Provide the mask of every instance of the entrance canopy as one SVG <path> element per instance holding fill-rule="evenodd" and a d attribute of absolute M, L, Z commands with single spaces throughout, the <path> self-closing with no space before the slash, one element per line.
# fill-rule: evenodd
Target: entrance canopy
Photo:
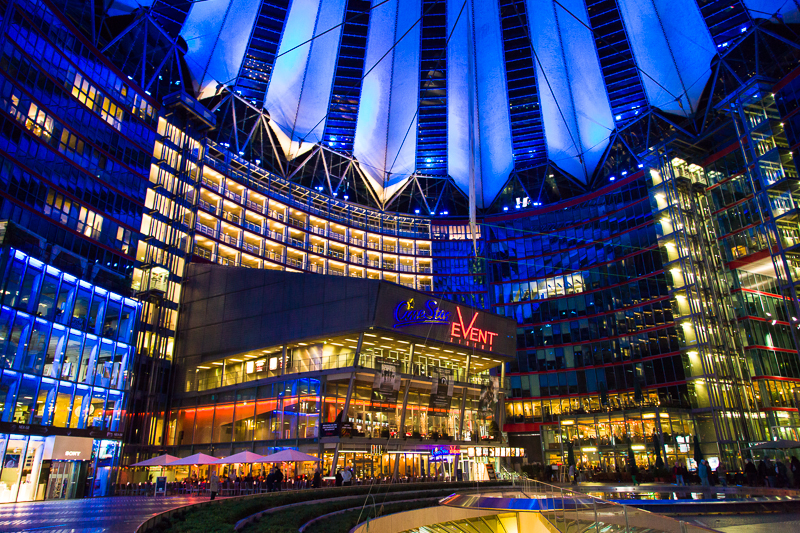
<path fill-rule="evenodd" d="M 205 465 L 218 464 L 215 462 L 219 459 L 202 453 L 198 453 L 192 455 L 185 458 L 179 459 L 169 464 L 169 466 L 201 465 Z"/>
<path fill-rule="evenodd" d="M 290 462 L 318 462 L 322 459 L 317 458 L 317 457 L 294 450 L 288 449 L 289 450 L 284 450 L 271 455 L 265 456 L 261 462 L 267 463 Z"/>
<path fill-rule="evenodd" d="M 178 458 L 169 454 L 165 454 L 160 456 L 136 463 L 130 466 L 136 467 L 155 466 L 166 466 L 171 464 L 178 460 Z"/>
<path fill-rule="evenodd" d="M 263 463 L 265 462 L 266 457 L 248 451 L 244 451 L 225 458 L 218 459 L 209 464 L 229 464 L 240 463 L 244 464 Z"/>

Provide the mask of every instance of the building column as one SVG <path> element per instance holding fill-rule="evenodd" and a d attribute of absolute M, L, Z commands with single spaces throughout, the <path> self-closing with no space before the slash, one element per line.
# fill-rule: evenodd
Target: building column
<path fill-rule="evenodd" d="M 497 416 L 498 426 L 501 436 L 500 440 L 502 443 L 502 437 L 505 420 L 505 391 L 504 387 L 505 375 L 505 363 L 502 363 L 500 369 L 500 383 L 498 389 Z M 524 414 L 524 407 L 523 412 Z"/>
<path fill-rule="evenodd" d="M 282 345 L 282 358 L 281 371 L 280 375 L 282 376 L 286 374 L 287 353 L 287 349 L 286 345 Z"/>
<path fill-rule="evenodd" d="M 364 334 L 360 331 L 353 363 L 354 370 L 351 373 L 344 405 L 340 419 L 343 425 L 347 420 L 347 415 L 355 383 L 356 375 L 355 368 L 358 367 L 360 354 L 362 347 Z M 341 435 L 335 449 L 332 464 L 332 474 L 335 475 L 338 463 L 339 452 L 341 445 Z"/>
<path fill-rule="evenodd" d="M 462 400 L 459 413 L 459 422 L 458 435 L 455 436 L 456 440 L 464 440 L 463 434 L 464 420 L 466 402 L 468 390 L 468 385 L 463 388 Z M 467 357 L 465 382 L 468 383 L 471 364 L 472 355 L 468 353 Z"/>
<path fill-rule="evenodd" d="M 398 426 L 398 431 L 403 433 L 406 417 L 407 401 L 413 374 L 413 367 L 415 355 L 415 345 L 411 343 L 410 347 L 409 370 L 409 378 L 404 389 L 400 422 Z M 398 455 L 395 462 L 392 479 L 397 479 L 399 471 L 399 455 Z M 387 450 L 388 452 L 388 445 Z"/>

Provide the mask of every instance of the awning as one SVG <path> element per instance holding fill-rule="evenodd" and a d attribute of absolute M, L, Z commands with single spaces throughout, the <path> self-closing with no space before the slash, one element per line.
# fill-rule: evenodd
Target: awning
<path fill-rule="evenodd" d="M 164 454 L 132 465 L 130 465 L 134 467 L 155 466 L 166 466 L 178 460 L 178 458 L 174 456 L 168 454 Z"/>
<path fill-rule="evenodd" d="M 241 463 L 245 464 L 260 463 L 264 463 L 265 456 L 259 455 L 248 451 L 244 451 L 225 458 L 218 459 L 209 464 L 228 464 Z"/>
<path fill-rule="evenodd" d="M 321 460 L 314 456 L 297 451 L 298 450 L 287 449 L 264 457 L 262 462 L 267 463 L 290 462 L 318 462 Z"/>
<path fill-rule="evenodd" d="M 217 458 L 202 453 L 198 453 L 178 460 L 169 464 L 169 466 L 199 465 L 207 465 L 216 464 Z"/>

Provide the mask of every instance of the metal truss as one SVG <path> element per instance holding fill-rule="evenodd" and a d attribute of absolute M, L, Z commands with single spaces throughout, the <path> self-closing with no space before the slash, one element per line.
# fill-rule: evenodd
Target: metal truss
<path fill-rule="evenodd" d="M 724 122 L 715 108 L 753 76 L 777 80 L 800 62 L 800 40 L 794 26 L 775 20 L 759 19 L 750 23 L 736 37 L 717 45 L 720 52 L 711 65 L 712 75 L 707 85 L 697 113 L 689 118 L 675 116 L 650 107 L 639 108 L 632 118 L 621 122 L 612 134 L 606 154 L 586 186 L 559 169 L 558 161 L 548 159 L 541 164 L 513 170 L 498 196 L 484 211 L 496 212 L 510 206 L 516 207 L 517 198 L 528 198 L 528 205 L 553 203 L 594 190 L 636 169 L 651 147 L 674 138 L 683 139 L 688 145 Z M 466 195 L 449 176 L 414 173 L 397 189 L 388 194 L 381 185 L 369 178 L 352 155 L 336 151 L 323 144 L 289 146 L 290 141 L 270 120 L 269 112 L 246 99 L 233 87 L 221 84 L 215 95 L 200 102 L 217 116 L 217 128 L 208 137 L 216 145 L 281 177 L 339 198 L 377 209 L 425 215 L 467 216 L 469 209 Z M 191 4 L 188 0 L 158 0 L 149 7 L 139 7 L 126 14 L 108 14 L 97 0 L 53 0 L 100 50 L 126 75 L 157 100 L 180 89 L 192 95 L 197 95 L 185 58 L 187 45 L 178 34 Z M 733 29 L 726 27 L 718 37 L 728 36 Z"/>

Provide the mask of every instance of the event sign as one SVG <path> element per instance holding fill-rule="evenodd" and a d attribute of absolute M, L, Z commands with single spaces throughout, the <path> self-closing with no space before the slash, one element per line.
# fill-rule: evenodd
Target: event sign
<path fill-rule="evenodd" d="M 377 305 L 375 323 L 378 327 L 395 330 L 424 339 L 428 342 L 444 342 L 463 347 L 467 350 L 476 350 L 508 356 L 513 356 L 516 349 L 516 324 L 515 320 L 439 298 L 434 298 L 402 287 L 385 285 L 381 286 Z"/>

